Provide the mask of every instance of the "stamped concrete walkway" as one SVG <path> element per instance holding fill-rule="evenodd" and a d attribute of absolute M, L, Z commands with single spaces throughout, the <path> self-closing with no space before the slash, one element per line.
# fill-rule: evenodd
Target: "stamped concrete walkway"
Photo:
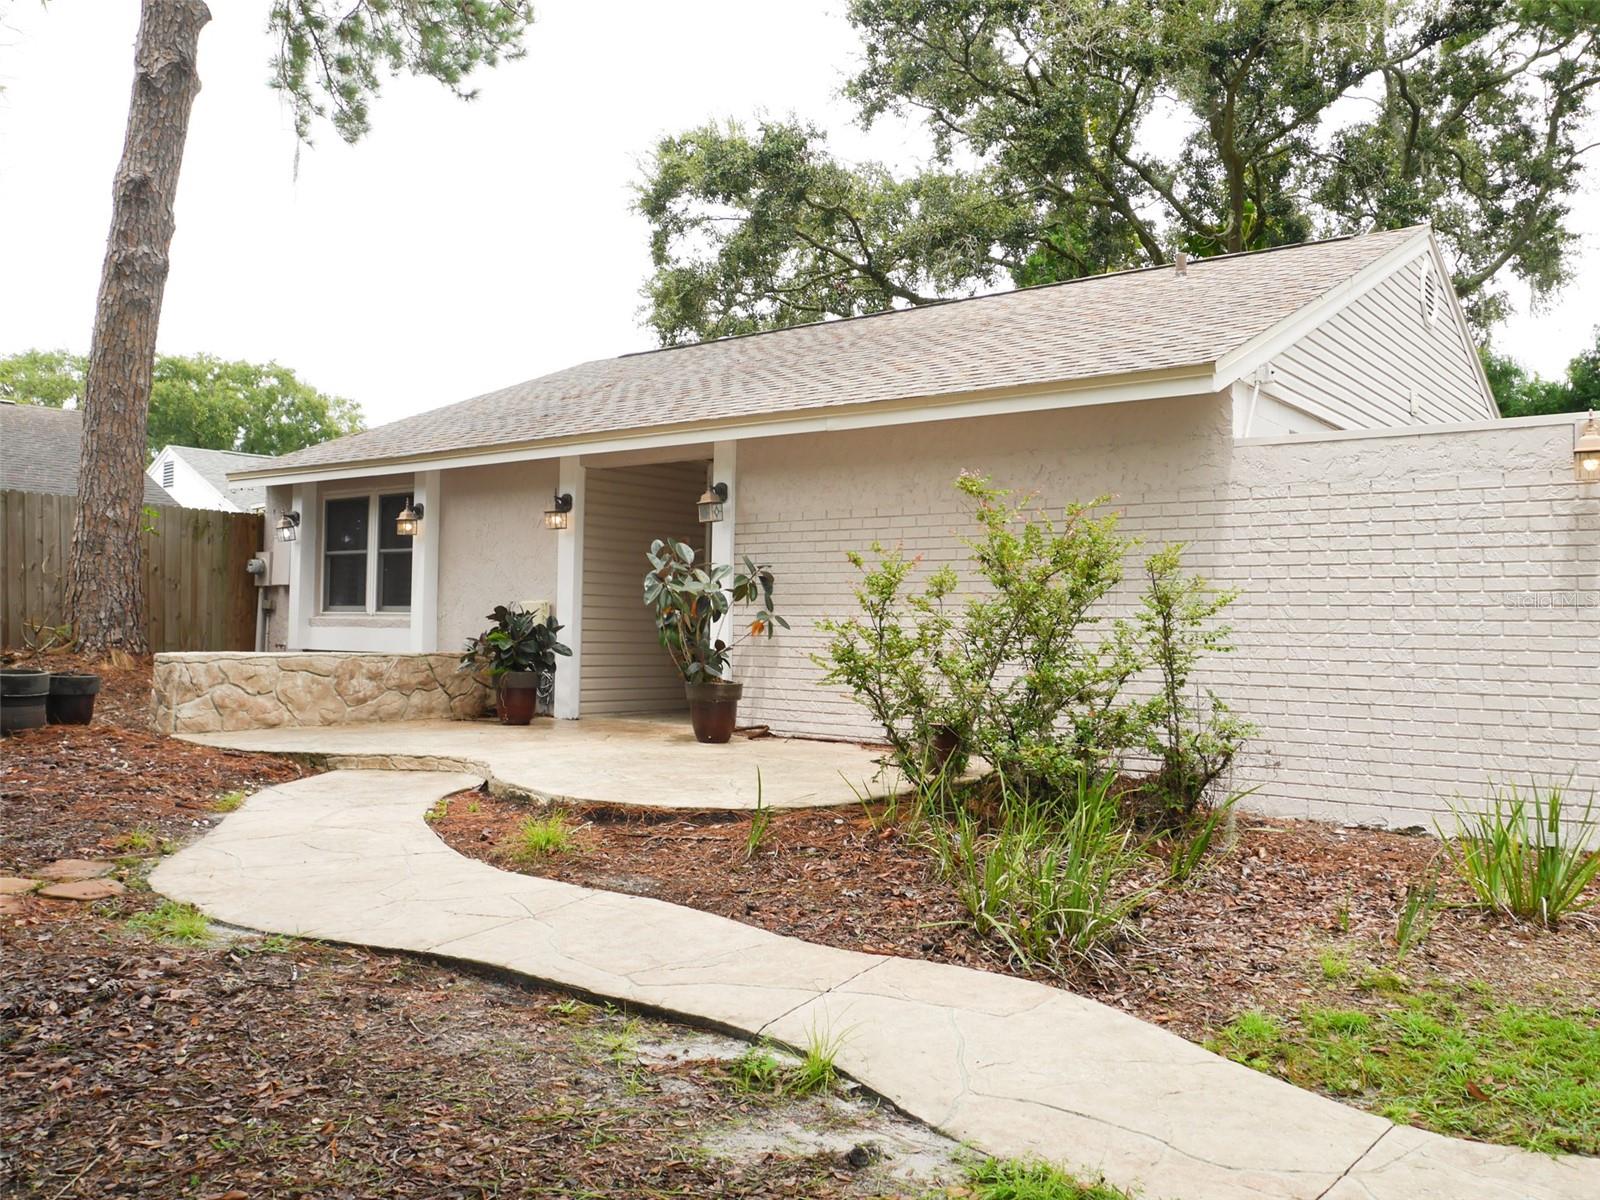
<path fill-rule="evenodd" d="M 772 737 L 735 739 L 724 747 L 697 744 L 683 715 L 667 719 L 536 720 L 530 727 L 503 726 L 496 722 L 439 720 L 298 727 L 177 735 L 187 741 L 224 748 L 317 756 L 333 767 L 465 770 L 488 778 L 492 786 L 565 803 L 590 802 L 676 808 L 748 810 L 756 807 L 758 794 L 766 806 L 777 809 L 836 806 L 893 792 L 893 780 L 876 761 L 882 754 L 855 744 Z"/>
<path fill-rule="evenodd" d="M 162 863 L 150 879 L 157 890 L 240 926 L 489 964 L 553 984 L 745 1034 L 803 1045 L 812 1032 L 843 1039 L 837 1062 L 851 1076 L 937 1129 L 996 1156 L 1045 1158 L 1088 1176 L 1099 1174 L 1152 1200 L 1217 1200 L 1247 1197 L 1362 1200 L 1587 1200 L 1600 1195 L 1600 1159 L 1556 1159 L 1406 1129 L 1221 1059 L 1174 1035 L 1061 989 L 957 967 L 844 951 L 786 938 L 696 910 L 497 870 L 454 853 L 421 819 L 436 798 L 480 782 L 473 776 L 433 772 L 337 771 L 262 791 L 205 837 Z"/>

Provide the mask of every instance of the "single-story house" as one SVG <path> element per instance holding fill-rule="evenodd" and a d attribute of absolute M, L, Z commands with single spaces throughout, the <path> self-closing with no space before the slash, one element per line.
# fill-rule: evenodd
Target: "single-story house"
<path fill-rule="evenodd" d="M 294 540 L 273 542 L 273 574 L 289 591 L 273 613 L 270 644 L 290 650 L 457 650 L 497 602 L 549 601 L 574 651 L 557 673 L 557 717 L 655 712 L 684 702 L 640 596 L 650 540 L 673 535 L 724 563 L 748 555 L 773 565 L 789 634 L 740 648 L 733 672 L 746 686 L 741 716 L 783 733 L 852 738 L 873 732 L 850 699 L 817 686 L 815 618 L 849 609 L 854 576 L 844 554 L 877 541 L 902 544 L 933 562 L 962 554 L 961 506 L 951 485 L 964 468 L 1036 494 L 1046 506 L 1105 495 L 1146 542 L 1186 541 L 1192 565 L 1245 593 L 1234 612 L 1239 644 L 1218 687 L 1261 728 L 1262 798 L 1276 810 L 1414 820 L 1497 765 L 1526 775 L 1551 748 L 1600 731 L 1600 709 L 1581 706 L 1583 641 L 1553 613 L 1516 597 L 1600 579 L 1599 503 L 1577 493 L 1566 420 L 1501 421 L 1431 231 L 1417 227 L 1152 268 L 590 362 L 230 473 L 232 482 L 267 487 L 267 529 L 289 522 Z M 728 490 L 720 521 L 701 526 L 695 501 L 714 484 Z M 397 515 L 409 505 L 420 516 L 414 537 L 397 533 Z M 1502 710 L 1508 696 L 1536 716 L 1534 730 Z"/>
<path fill-rule="evenodd" d="M 266 502 L 265 488 L 260 485 L 234 485 L 227 480 L 230 472 L 257 470 L 271 462 L 272 456 L 168 444 L 155 457 L 145 472 L 170 498 L 170 502 L 184 507 L 236 513 L 262 512 Z"/>
<path fill-rule="evenodd" d="M 5 400 L 0 401 L 0 489 L 51 495 L 76 496 L 78 488 L 83 412 Z M 148 478 L 144 486 L 144 504 L 154 506 L 174 505 L 179 503 Z"/>

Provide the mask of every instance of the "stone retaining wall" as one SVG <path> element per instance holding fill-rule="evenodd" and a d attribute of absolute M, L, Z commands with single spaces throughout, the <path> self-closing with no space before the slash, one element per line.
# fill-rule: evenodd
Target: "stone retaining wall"
<path fill-rule="evenodd" d="M 445 653 L 417 654 L 305 652 L 261 653 L 190 652 L 155 656 L 152 723 L 160 733 L 190 733 L 412 719 L 464 719 L 480 715 L 488 705 L 489 693 L 474 677 L 457 670 L 458 655 Z"/>

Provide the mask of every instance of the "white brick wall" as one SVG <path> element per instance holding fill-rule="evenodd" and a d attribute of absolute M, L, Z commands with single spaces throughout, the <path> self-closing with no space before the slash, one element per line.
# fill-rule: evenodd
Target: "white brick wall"
<path fill-rule="evenodd" d="M 857 738 L 873 732 L 852 700 L 817 687 L 815 617 L 854 609 L 845 552 L 881 539 L 937 562 L 962 558 L 963 508 L 951 484 L 961 469 L 979 470 L 1008 486 L 1037 491 L 1050 506 L 1111 491 L 1128 531 L 1154 545 L 1187 540 L 1189 566 L 1245 594 L 1231 612 L 1239 649 L 1209 679 L 1236 709 L 1263 727 L 1238 782 L 1263 784 L 1252 803 L 1262 811 L 1339 820 L 1431 825 L 1453 798 L 1480 798 L 1488 779 L 1576 775 L 1585 792 L 1600 782 L 1600 496 L 1582 494 L 1571 478 L 1571 425 L 1565 420 L 1386 434 L 1332 434 L 1274 442 L 1231 442 L 1228 399 L 1220 395 L 892 429 L 751 440 L 741 446 L 738 550 L 774 564 L 781 608 L 795 628 L 772 643 L 743 648 L 735 672 L 746 684 L 746 715 L 784 732 Z M 1134 592 L 1139 560 L 1131 558 L 1126 597 Z"/>

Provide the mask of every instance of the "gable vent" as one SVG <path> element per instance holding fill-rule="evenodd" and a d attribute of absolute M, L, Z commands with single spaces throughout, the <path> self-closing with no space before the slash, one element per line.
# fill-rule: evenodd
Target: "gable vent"
<path fill-rule="evenodd" d="M 161 483 L 164 488 L 170 488 L 173 486 L 175 474 L 175 463 L 169 459 L 163 463 L 161 475 Z"/>
<path fill-rule="evenodd" d="M 1439 317 L 1440 301 L 1439 285 L 1434 273 L 1426 262 L 1423 263 L 1419 283 L 1419 301 L 1420 315 L 1424 324 L 1431 328 L 1436 326 Z"/>

